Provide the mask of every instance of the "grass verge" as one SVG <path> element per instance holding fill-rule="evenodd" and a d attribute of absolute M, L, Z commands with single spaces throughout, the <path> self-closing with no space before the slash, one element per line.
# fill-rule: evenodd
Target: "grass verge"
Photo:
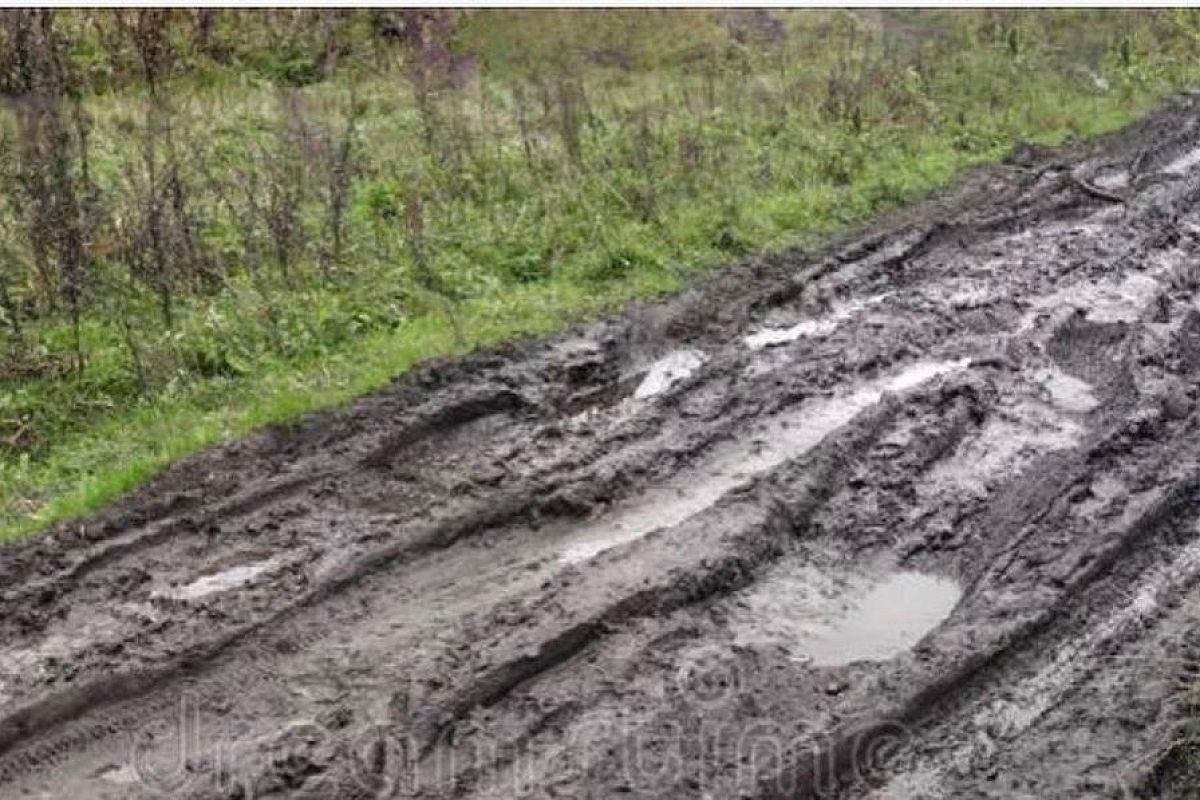
<path fill-rule="evenodd" d="M 949 183 L 963 167 L 999 158 L 1019 139 L 1050 144 L 1118 129 L 1196 76 L 1200 15 L 801 12 L 730 19 L 700 11 L 679 15 L 594 13 L 591 22 L 611 29 L 602 52 L 573 15 L 496 12 L 470 17 L 462 33 L 479 69 L 464 85 L 430 89 L 427 75 L 412 68 L 384 65 L 364 76 L 353 70 L 298 88 L 273 85 L 230 67 L 165 82 L 158 98 L 132 84 L 86 98 L 86 171 L 78 163 L 83 140 L 62 153 L 86 214 L 87 274 L 55 274 L 39 255 L 38 198 L 21 195 L 45 173 L 37 151 L 3 146 L 22 137 L 21 117 L 0 115 L 0 200 L 0 302 L 0 333 L 11 338 L 9 363 L 0 362 L 0 539 L 11 539 L 104 506 L 182 456 L 257 428 L 337 405 L 382 386 L 423 359 L 463 353 L 517 336 L 550 334 L 568 323 L 674 290 L 696 275 L 749 253 L 807 244 Z M 157 189 L 165 174 L 178 185 L 179 207 L 164 208 Z M 168 124 L 175 144 L 168 150 L 152 135 Z M 362 37 L 359 68 L 378 42 Z M 76 326 L 63 307 L 83 298 Z M 155 242 L 167 242 L 158 261 L 145 256 Z M 9 309 L 28 309 L 18 332 Z"/>
<path fill-rule="evenodd" d="M 311 412 L 334 408 L 384 386 L 424 359 L 462 354 L 520 336 L 552 334 L 567 325 L 601 313 L 618 311 L 630 301 L 665 296 L 718 263 L 723 254 L 716 252 L 685 268 L 642 270 L 623 280 L 587 285 L 563 280 L 516 289 L 466 302 L 456 310 L 454 325 L 444 314 L 426 313 L 393 330 L 375 333 L 333 353 L 305 361 L 263 363 L 254 374 L 235 380 L 198 382 L 181 394 L 107 416 L 85 433 L 59 442 L 41 464 L 8 478 L 0 490 L 0 506 L 8 512 L 0 520 L 0 539 L 11 539 L 97 509 L 137 487 L 173 461 L 267 425 L 286 423 Z M 973 157 L 937 149 L 897 164 L 880 163 L 880 171 L 909 176 L 902 190 L 885 206 L 865 200 L 877 187 L 873 184 L 848 187 L 827 204 L 861 210 L 851 217 L 816 214 L 808 225 L 775 242 L 776 248 L 808 242 L 950 183 L 961 169 L 999 156 L 1001 151 Z M 1093 117 L 1089 133 L 1096 135 L 1118 129 L 1135 116 L 1129 109 L 1109 109 L 1107 114 Z M 786 196 L 761 196 L 750 200 L 751 213 L 768 215 L 796 201 Z M 1041 142 L 1056 143 L 1069 134 L 1063 130 L 1031 131 Z"/>

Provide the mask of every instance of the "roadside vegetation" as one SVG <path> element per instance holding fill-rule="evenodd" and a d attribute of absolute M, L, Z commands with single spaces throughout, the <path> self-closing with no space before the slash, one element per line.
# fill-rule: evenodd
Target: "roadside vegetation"
<path fill-rule="evenodd" d="M 750 253 L 802 245 L 947 183 L 962 167 L 998 158 L 1020 140 L 1053 143 L 1115 130 L 1200 73 L 1200 11 L 1072 11 L 379 11 L 147 10 L 0 11 L 0 538 L 22 534 L 110 501 L 179 456 L 268 423 L 281 423 L 377 388 L 423 358 L 464 352 L 518 335 L 548 333 L 570 321 L 675 289 L 691 276 Z"/>

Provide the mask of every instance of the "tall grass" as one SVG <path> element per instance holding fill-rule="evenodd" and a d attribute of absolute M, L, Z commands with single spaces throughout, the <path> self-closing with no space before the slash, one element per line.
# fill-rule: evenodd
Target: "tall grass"
<path fill-rule="evenodd" d="M 1115 129 L 1194 78 L 1200 24 L 1191 12 L 731 12 L 697 11 L 554 11 L 408 12 L 400 16 L 235 12 L 181 16 L 61 16 L 55 29 L 74 83 L 50 98 L 63 131 L 61 153 L 29 153 L 17 102 L 0 111 L 0 318 L 6 358 L 0 365 L 0 536 L 22 533 L 107 502 L 173 459 L 210 443 L 368 392 L 425 357 L 463 351 L 523 333 L 542 333 L 632 298 L 668 291 L 695 274 L 750 252 L 804 243 L 945 184 L 962 167 L 998 157 L 1019 140 L 1054 142 Z M 43 174 L 55 157 L 79 207 L 64 213 L 80 231 L 81 249 L 73 267 L 55 236 L 41 234 L 29 176 Z"/>

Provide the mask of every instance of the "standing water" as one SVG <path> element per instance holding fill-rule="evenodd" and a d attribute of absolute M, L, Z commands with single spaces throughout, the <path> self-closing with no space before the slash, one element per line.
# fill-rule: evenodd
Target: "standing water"
<path fill-rule="evenodd" d="M 792 564 L 730 602 L 729 617 L 734 620 L 740 644 L 755 647 L 780 647 L 792 655 L 814 665 L 826 667 L 842 665 L 857 661 L 883 661 L 911 648 L 948 616 L 961 597 L 961 589 L 953 581 L 913 571 L 894 571 L 880 579 L 832 575 L 809 564 Z"/>
<path fill-rule="evenodd" d="M 812 638 L 800 643 L 799 648 L 818 666 L 836 666 L 862 660 L 878 661 L 885 660 L 909 649 L 947 617 L 959 600 L 962 592 L 954 582 L 917 572 L 898 572 L 873 588 L 849 614 Z"/>
<path fill-rule="evenodd" d="M 680 350 L 669 354 L 652 364 L 642 381 L 634 392 L 634 399 L 643 400 L 661 394 L 680 381 L 688 377 L 703 364 L 705 359 L 701 352 L 693 350 Z"/>
<path fill-rule="evenodd" d="M 821 443 L 827 436 L 850 422 L 860 413 L 879 402 L 885 392 L 903 392 L 942 374 L 963 368 L 968 362 L 964 360 L 916 363 L 885 379 L 870 383 L 852 394 L 806 401 L 796 408 L 763 420 L 748 436 L 716 446 L 701 464 L 676 476 L 659 487 L 603 516 L 571 531 L 564 540 L 559 559 L 570 564 L 581 563 L 613 547 L 638 539 L 656 530 L 676 525 L 711 506 L 732 489 L 789 460 L 800 457 Z"/>

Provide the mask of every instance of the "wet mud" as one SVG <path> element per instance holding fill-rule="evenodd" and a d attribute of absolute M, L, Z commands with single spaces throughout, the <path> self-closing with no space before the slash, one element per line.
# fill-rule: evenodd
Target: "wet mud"
<path fill-rule="evenodd" d="M 1124 797 L 1180 774 L 1160 768 L 1184 721 L 1200 626 L 1200 99 L 1182 95 L 1142 122 L 1109 138 L 975 171 L 950 190 L 814 252 L 791 252 L 736 264 L 677 296 L 564 334 L 426 366 L 347 408 L 188 458 L 112 508 L 0 550 L 0 797 L 169 798 L 903 798 Z"/>

